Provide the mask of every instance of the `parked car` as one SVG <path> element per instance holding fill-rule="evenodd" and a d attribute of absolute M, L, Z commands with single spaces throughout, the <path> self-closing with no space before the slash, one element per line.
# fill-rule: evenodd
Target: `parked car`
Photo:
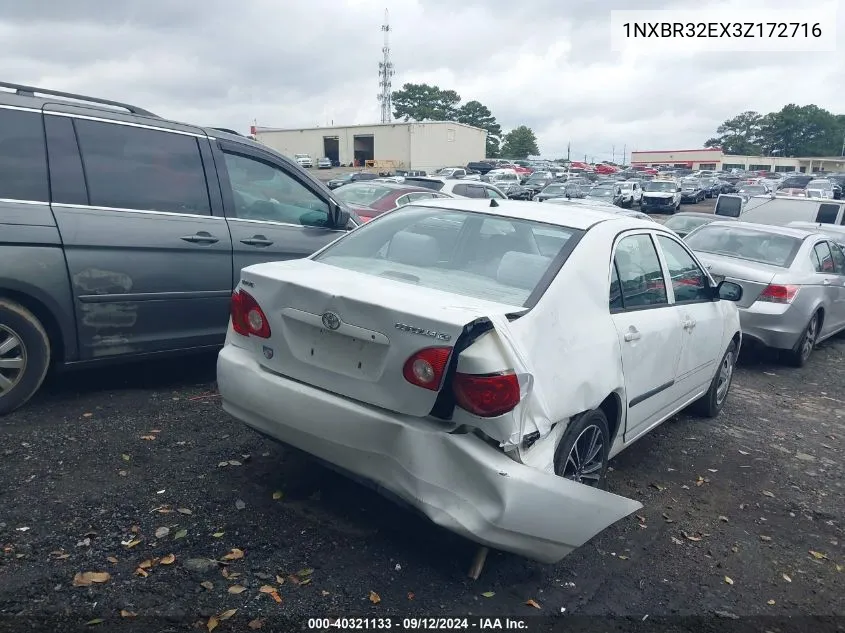
<path fill-rule="evenodd" d="M 313 164 L 311 156 L 307 154 L 295 154 L 294 157 L 295 161 L 303 168 L 312 168 Z"/>
<path fill-rule="evenodd" d="M 717 287 L 680 238 L 658 224 L 592 210 L 562 215 L 546 205 L 508 201 L 444 200 L 410 204 L 360 227 L 309 258 L 246 268 L 234 297 L 227 343 L 218 358 L 217 379 L 224 410 L 248 425 L 367 481 L 415 508 L 441 526 L 480 543 L 548 563 L 556 562 L 608 525 L 640 508 L 642 504 L 601 490 L 610 458 L 691 403 L 700 414 L 717 417 L 728 396 L 741 337 L 736 306 L 725 298 L 741 298 L 742 289 L 728 282 Z"/>
<path fill-rule="evenodd" d="M 432 175 L 437 177 L 448 178 L 462 178 L 467 177 L 468 173 L 467 169 L 463 168 L 455 167 L 445 167 L 435 171 Z"/>
<path fill-rule="evenodd" d="M 772 197 L 768 195 L 756 196 L 746 199 L 738 195 L 725 194 L 718 197 L 714 212 L 717 215 L 735 217 L 743 221 L 761 224 L 784 225 L 794 221 L 800 221 L 831 224 L 842 224 L 845 220 L 845 202 L 815 198 L 797 197 Z"/>
<path fill-rule="evenodd" d="M 738 187 L 737 190 L 738 195 L 742 196 L 746 201 L 753 196 L 764 195 L 770 194 L 771 190 L 764 184 L 743 184 Z"/>
<path fill-rule="evenodd" d="M 586 197 L 582 199 L 574 199 L 557 197 L 555 198 L 550 198 L 545 202 L 579 209 L 586 207 L 592 208 L 612 213 L 623 210 L 612 202 L 596 198 L 590 198 Z"/>
<path fill-rule="evenodd" d="M 699 179 L 695 178 L 686 178 L 681 181 L 681 203 L 697 203 L 704 200 L 706 195 L 704 190 L 701 185 Z"/>
<path fill-rule="evenodd" d="M 379 174 L 368 172 L 361 171 L 363 172 L 351 172 L 330 180 L 325 185 L 330 189 L 335 189 L 341 186 L 354 182 L 372 180 L 380 178 Z"/>
<path fill-rule="evenodd" d="M 70 369 L 94 364 L 216 348 L 223 343 L 231 294 L 242 268 L 258 262 L 305 257 L 361 222 L 324 187 L 292 160 L 244 136 L 173 122 L 132 105 L 3 82 L 0 94 L 0 286 L 0 414 L 8 413 L 28 400 L 36 392 L 49 368 Z"/>
<path fill-rule="evenodd" d="M 743 335 L 748 340 L 779 350 L 790 364 L 800 367 L 807 362 L 815 345 L 845 328 L 845 255 L 835 242 L 823 234 L 794 228 L 738 222 L 714 222 L 699 228 L 688 235 L 686 241 L 717 281 L 729 280 L 743 287 L 743 297 L 738 304 Z"/>
<path fill-rule="evenodd" d="M 493 163 L 486 161 L 472 161 L 467 164 L 466 169 L 471 170 L 483 175 L 495 168 L 495 166 Z"/>
<path fill-rule="evenodd" d="M 329 169 L 333 167 L 331 159 L 323 157 L 318 160 L 318 169 Z"/>
<path fill-rule="evenodd" d="M 797 221 L 787 223 L 785 226 L 823 234 L 827 236 L 837 243 L 840 247 L 845 250 L 845 226 L 831 224 L 807 222 Z"/>
<path fill-rule="evenodd" d="M 808 182 L 805 188 L 806 196 L 812 198 L 820 198 L 833 199 L 835 198 L 834 193 L 835 184 L 832 180 L 824 178 L 825 179 L 815 179 Z"/>
<path fill-rule="evenodd" d="M 805 192 L 807 184 L 814 179 L 812 175 L 791 175 L 782 179 L 778 185 L 777 191 L 786 195 L 805 195 Z"/>
<path fill-rule="evenodd" d="M 524 187 L 529 190 L 532 197 L 538 194 L 548 185 L 556 181 L 554 177 L 550 172 L 546 172 L 534 171 L 523 184 Z"/>
<path fill-rule="evenodd" d="M 622 190 L 619 184 L 611 184 L 597 185 L 590 190 L 585 197 L 587 199 L 598 199 L 603 201 L 610 202 L 617 206 L 622 206 L 624 198 Z"/>
<path fill-rule="evenodd" d="M 697 228 L 714 221 L 722 221 L 730 219 L 710 213 L 688 212 L 681 212 L 671 216 L 662 224 L 666 227 L 672 230 L 682 238 Z"/>
<path fill-rule="evenodd" d="M 567 182 L 563 183 L 552 183 L 543 188 L 539 193 L 535 195 L 533 200 L 542 202 L 554 198 L 571 198 L 580 199 L 585 197 L 586 193 L 579 184 L 572 182 Z"/>
<path fill-rule="evenodd" d="M 449 179 L 433 177 L 425 177 L 423 178 L 406 178 L 405 183 L 409 185 L 423 187 L 446 194 L 451 197 L 468 198 L 507 199 L 506 193 L 488 182 L 474 181 L 468 182 L 463 179 Z"/>
<path fill-rule="evenodd" d="M 487 174 L 487 181 L 505 194 L 509 199 L 515 199 L 530 200 L 532 194 L 531 190 L 524 187 L 521 182 L 521 178 L 518 173 L 507 170 L 494 170 Z"/>
<path fill-rule="evenodd" d="M 641 201 L 641 211 L 648 213 L 649 212 L 675 213 L 680 209 L 681 203 L 681 188 L 678 181 L 669 179 L 657 179 L 643 183 L 643 193 Z"/>
<path fill-rule="evenodd" d="M 642 190 L 640 182 L 631 180 L 618 183 L 622 193 L 622 206 L 629 208 L 635 205 L 639 205 L 642 197 Z"/>
<path fill-rule="evenodd" d="M 363 222 L 367 222 L 386 212 L 414 201 L 441 198 L 450 198 L 450 195 L 423 187 L 374 180 L 363 182 L 354 182 L 335 189 L 335 196 L 353 209 Z"/>

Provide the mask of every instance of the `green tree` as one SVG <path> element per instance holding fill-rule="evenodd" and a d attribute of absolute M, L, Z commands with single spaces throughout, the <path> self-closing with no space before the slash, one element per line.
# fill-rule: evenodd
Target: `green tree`
<path fill-rule="evenodd" d="M 524 159 L 531 155 L 536 156 L 540 154 L 536 137 L 532 129 L 524 125 L 520 125 L 505 135 L 501 151 L 502 155 L 508 158 L 515 159 Z"/>
<path fill-rule="evenodd" d="M 705 147 L 721 147 L 726 154 L 745 155 L 752 155 L 759 154 L 761 150 L 761 125 L 763 116 L 753 111 L 746 111 L 726 121 L 716 129 L 717 136 L 705 141 Z"/>
<path fill-rule="evenodd" d="M 499 151 L 499 141 L 497 137 L 500 137 L 502 133 L 501 127 L 496 120 L 489 109 L 478 101 L 473 100 L 461 105 L 456 114 L 456 120 L 461 123 L 484 129 L 488 132 L 487 140 L 486 155 L 489 158 L 493 158 L 498 157 Z"/>
<path fill-rule="evenodd" d="M 425 84 L 419 84 L 405 83 L 403 89 L 392 92 L 392 101 L 394 112 L 394 117 L 406 121 L 440 121 L 453 120 L 457 117 L 458 105 L 462 99 L 454 90 L 443 90 L 438 87 Z"/>

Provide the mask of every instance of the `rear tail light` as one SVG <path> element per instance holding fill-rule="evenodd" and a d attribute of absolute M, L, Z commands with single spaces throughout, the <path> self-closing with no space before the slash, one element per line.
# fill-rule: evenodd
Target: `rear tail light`
<path fill-rule="evenodd" d="M 776 285 L 772 284 L 765 288 L 758 298 L 758 301 L 786 304 L 792 303 L 801 286 L 793 285 Z"/>
<path fill-rule="evenodd" d="M 453 381 L 453 389 L 458 406 L 475 415 L 487 418 L 500 416 L 514 409 L 520 403 L 520 388 L 517 375 L 510 371 L 486 375 L 456 374 Z"/>
<path fill-rule="evenodd" d="M 271 331 L 266 316 L 255 299 L 249 294 L 243 290 L 239 290 L 233 294 L 231 302 L 231 316 L 232 326 L 235 332 L 243 336 L 254 336 L 265 339 L 270 337 Z"/>
<path fill-rule="evenodd" d="M 407 359 L 403 368 L 403 376 L 411 384 L 434 391 L 439 389 L 448 364 L 452 349 L 451 347 L 428 347 L 417 352 Z"/>

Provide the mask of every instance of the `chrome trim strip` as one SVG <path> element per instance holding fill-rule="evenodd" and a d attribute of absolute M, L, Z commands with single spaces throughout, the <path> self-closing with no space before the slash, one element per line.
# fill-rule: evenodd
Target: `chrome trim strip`
<path fill-rule="evenodd" d="M 44 115 L 59 116 L 94 121 L 144 129 L 159 131 L 205 139 L 208 138 L 206 134 L 202 134 L 172 129 L 156 126 L 111 119 L 87 115 L 54 111 L 43 111 Z"/>
<path fill-rule="evenodd" d="M 219 216 L 189 213 L 169 212 L 150 210 L 119 208 L 90 205 L 85 205 L 61 203 L 53 203 L 51 207 L 60 208 L 86 210 L 115 211 L 130 213 L 169 216 L 221 220 L 225 220 L 226 218 Z"/>
<path fill-rule="evenodd" d="M 78 298 L 81 303 L 93 304 L 116 302 L 136 302 L 170 300 L 200 299 L 209 298 L 229 298 L 232 294 L 230 290 L 215 290 L 213 291 L 171 292 L 137 293 L 121 293 L 97 295 L 80 295 Z"/>
<path fill-rule="evenodd" d="M 0 203 L 22 204 L 37 205 L 49 205 L 50 203 L 46 201 L 22 200 L 18 199 L 14 199 L 0 198 Z"/>
<path fill-rule="evenodd" d="M 322 228 L 324 227 L 315 227 L 289 223 L 279 222 L 268 220 L 260 220 L 246 219 L 234 217 L 228 217 L 227 220 L 237 222 L 241 222 L 253 224 L 258 224 L 276 226 L 289 227 L 301 229 L 309 229 Z M 328 231 L 343 233 L 348 231 L 344 229 L 335 229 L 323 228 Z"/>
<path fill-rule="evenodd" d="M 37 108 L 31 108 L 23 106 L 19 106 L 3 104 L 0 104 L 0 109 L 5 109 L 22 111 L 39 113 L 42 111 Z M 4 94 L 1 91 L 0 94 Z M 13 93 L 7 93 L 10 94 L 15 94 Z"/>

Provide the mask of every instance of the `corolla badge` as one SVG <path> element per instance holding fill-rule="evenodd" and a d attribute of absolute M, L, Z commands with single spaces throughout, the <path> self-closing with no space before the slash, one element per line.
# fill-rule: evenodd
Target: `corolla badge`
<path fill-rule="evenodd" d="M 395 323 L 394 327 L 399 330 L 432 338 L 442 341 L 448 341 L 452 338 L 450 334 L 443 333 L 435 331 L 417 327 L 402 323 Z"/>
<path fill-rule="evenodd" d="M 322 323 L 327 329 L 332 330 L 336 330 L 340 327 L 341 323 L 340 317 L 335 312 L 328 311 L 323 313 L 321 319 Z"/>

